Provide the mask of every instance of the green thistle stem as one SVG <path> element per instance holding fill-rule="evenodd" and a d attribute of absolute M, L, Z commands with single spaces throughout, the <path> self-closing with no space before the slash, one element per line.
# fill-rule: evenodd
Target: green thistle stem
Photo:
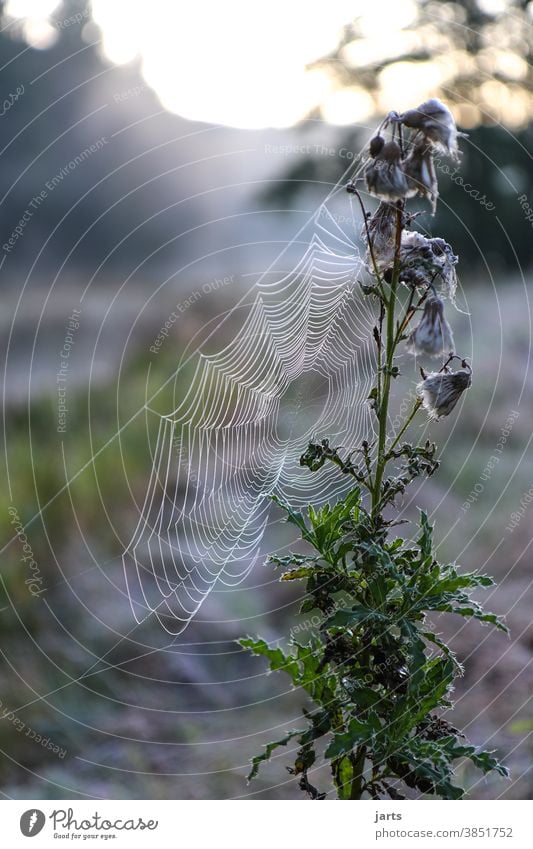
<path fill-rule="evenodd" d="M 365 781 L 365 776 L 364 772 L 366 753 L 366 746 L 360 746 L 356 751 L 355 757 L 353 759 L 353 775 L 354 775 L 351 786 L 350 800 L 358 800 L 362 797 Z"/>
<path fill-rule="evenodd" d="M 379 507 L 381 499 L 381 487 L 387 462 L 386 443 L 391 384 L 395 350 L 398 343 L 398 338 L 395 327 L 396 296 L 400 271 L 400 254 L 403 212 L 403 206 L 399 204 L 396 213 L 396 236 L 395 255 L 389 297 L 385 300 L 386 322 L 386 347 L 384 373 L 381 390 L 378 394 L 378 441 L 373 493 L 372 494 L 372 515 L 375 517 L 379 511 Z"/>
<path fill-rule="evenodd" d="M 408 416 L 400 430 L 395 437 L 388 450 L 388 455 L 393 451 L 400 440 L 411 423 L 422 404 L 421 399 L 417 399 L 415 402 L 410 414 Z"/>

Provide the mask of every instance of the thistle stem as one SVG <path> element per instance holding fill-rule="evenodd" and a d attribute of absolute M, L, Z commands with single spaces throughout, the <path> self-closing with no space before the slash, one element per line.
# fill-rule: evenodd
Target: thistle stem
<path fill-rule="evenodd" d="M 374 251 L 373 244 L 369 231 L 367 214 L 360 193 L 353 187 L 352 193 L 356 196 L 361 208 L 363 219 L 367 243 L 374 273 L 380 294 L 382 299 L 385 300 L 382 277 L 378 267 Z"/>
<path fill-rule="evenodd" d="M 352 762 L 353 766 L 353 778 L 351 783 L 350 798 L 352 800 L 357 800 L 361 798 L 364 789 L 365 781 L 364 770 L 366 754 L 366 747 L 362 745 L 358 747 Z"/>
<path fill-rule="evenodd" d="M 395 437 L 389 448 L 387 453 L 390 455 L 407 429 L 414 418 L 416 414 L 420 408 L 422 403 L 421 399 L 417 399 L 414 404 L 413 408 L 404 423 L 400 430 Z"/>
<path fill-rule="evenodd" d="M 381 487 L 387 460 L 385 447 L 386 443 L 391 384 L 395 349 L 398 342 L 395 325 L 396 296 L 400 270 L 400 254 L 403 212 L 403 206 L 399 204 L 396 211 L 396 238 L 394 262 L 389 297 L 385 300 L 386 322 L 386 344 L 384 373 L 381 390 L 379 394 L 378 425 L 378 441 L 374 483 L 372 498 L 372 514 L 375 519 L 378 512 L 381 499 Z"/>

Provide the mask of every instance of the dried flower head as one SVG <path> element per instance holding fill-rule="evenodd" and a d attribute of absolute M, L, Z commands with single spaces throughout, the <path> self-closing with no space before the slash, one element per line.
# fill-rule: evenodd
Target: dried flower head
<path fill-rule="evenodd" d="M 435 171 L 431 148 L 423 138 L 413 146 L 403 164 L 403 170 L 406 177 L 410 196 L 418 195 L 426 198 L 431 202 L 432 214 L 435 214 L 438 195 L 438 184 Z"/>
<path fill-rule="evenodd" d="M 440 238 L 428 238 L 417 231 L 403 231 L 401 239 L 401 249 L 400 253 L 401 269 L 400 275 L 403 282 L 415 286 L 428 286 L 440 283 L 440 294 L 450 298 L 453 303 L 457 284 L 455 266 L 459 258 L 454 254 L 450 245 Z"/>
<path fill-rule="evenodd" d="M 439 268 L 438 276 L 441 283 L 441 294 L 447 297 L 454 303 L 457 286 L 457 276 L 455 267 L 458 262 L 458 256 L 455 255 L 450 245 L 443 239 L 439 237 L 435 237 L 430 240 L 435 266 Z"/>
<path fill-rule="evenodd" d="M 365 171 L 365 175 L 368 191 L 384 200 L 394 201 L 405 197 L 408 192 L 407 181 L 401 166 L 401 149 L 397 142 L 391 141 L 385 143 L 379 135 L 370 141 L 370 154 L 373 160 L 368 163 Z"/>
<path fill-rule="evenodd" d="M 419 323 L 410 336 L 407 347 L 410 353 L 417 354 L 425 354 L 431 356 L 439 356 L 453 353 L 454 344 L 452 330 L 444 315 L 444 303 L 439 297 L 435 296 L 426 300 L 422 317 Z"/>
<path fill-rule="evenodd" d="M 368 249 L 366 259 L 367 265 L 372 266 L 372 253 L 378 269 L 388 268 L 394 261 L 397 212 L 396 207 L 385 201 L 381 201 L 375 212 L 368 221 L 367 225 L 363 229 L 361 235 L 364 240 L 369 240 L 372 250 Z"/>
<path fill-rule="evenodd" d="M 423 103 L 415 109 L 403 113 L 400 117 L 401 122 L 406 126 L 421 132 L 426 139 L 449 154 L 454 160 L 458 161 L 458 153 L 457 140 L 458 134 L 454 119 L 449 109 L 436 97 Z"/>
<path fill-rule="evenodd" d="M 370 140 L 369 145 L 369 153 L 372 158 L 375 158 L 382 150 L 385 144 L 384 138 L 378 134 Z"/>
<path fill-rule="evenodd" d="M 438 420 L 450 414 L 464 391 L 471 386 L 471 370 L 465 363 L 465 367 L 455 372 L 449 371 L 432 373 L 425 375 L 423 380 L 417 385 L 417 392 L 422 399 L 422 403 L 430 418 Z"/>
<path fill-rule="evenodd" d="M 417 230 L 406 230 L 402 232 L 401 240 L 402 246 L 402 251 L 417 251 L 422 255 L 427 254 L 428 258 L 431 254 L 430 240 Z"/>

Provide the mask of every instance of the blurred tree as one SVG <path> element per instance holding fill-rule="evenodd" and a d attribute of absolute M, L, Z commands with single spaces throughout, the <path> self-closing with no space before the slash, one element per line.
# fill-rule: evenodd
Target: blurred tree
<path fill-rule="evenodd" d="M 411 107 L 413 96 L 439 96 L 453 106 L 458 123 L 465 127 L 502 122 L 508 126 L 521 127 L 528 123 L 533 101 L 532 43 L 530 35 L 533 18 L 533 3 L 522 0 L 464 0 L 460 3 L 425 0 L 400 0 L 391 10 L 392 20 L 388 22 L 384 13 L 382 25 L 369 30 L 367 18 L 364 14 L 346 26 L 339 44 L 333 52 L 317 61 L 313 67 L 326 69 L 343 88 L 370 93 L 377 113 L 389 109 L 388 99 L 392 91 L 395 95 L 395 107 L 402 110 Z"/>
<path fill-rule="evenodd" d="M 192 211 L 172 207 L 164 216 L 159 212 L 176 201 L 176 181 L 165 173 L 164 161 L 175 166 L 174 151 L 169 148 L 159 150 L 153 139 L 162 142 L 175 136 L 180 119 L 160 112 L 155 96 L 145 85 L 136 62 L 121 69 L 103 60 L 99 48 L 99 32 L 90 19 L 86 1 L 65 0 L 48 19 L 44 18 L 32 30 L 26 19 L 13 19 L 6 13 L 6 3 L 0 5 L 0 64 L 3 70 L 0 91 L 0 118 L 3 132 L 0 153 L 0 258 L 6 254 L 5 275 L 11 284 L 27 274 L 38 258 L 37 278 L 46 280 L 46 274 L 68 257 L 67 273 L 78 268 L 86 270 L 105 263 L 105 271 L 118 268 L 124 276 L 147 256 L 154 255 L 153 266 L 173 259 L 171 240 L 176 233 L 194 224 Z M 153 111 L 149 132 L 120 133 L 123 128 Z M 9 251 L 2 250 L 25 215 L 26 227 Z M 44 192 L 44 201 L 36 206 L 34 198 Z M 169 242 L 167 255 L 159 247 Z M 142 92 L 142 97 L 128 94 L 136 90 Z"/>
<path fill-rule="evenodd" d="M 323 182 L 335 184 L 368 137 L 373 120 L 369 115 L 410 108 L 430 97 L 439 97 L 450 105 L 459 126 L 470 134 L 462 142 L 463 164 L 468 166 L 469 182 L 463 186 L 460 170 L 443 160 L 439 177 L 441 197 L 435 221 L 428 214 L 419 219 L 419 225 L 431 230 L 434 226 L 448 232 L 456 250 L 478 272 L 518 271 L 533 262 L 533 213 L 527 204 L 533 193 L 533 177 L 531 168 L 533 87 L 531 26 L 533 22 L 533 3 L 519 0 L 464 0 L 460 3 L 402 0 L 390 5 L 390 21 L 382 4 L 375 8 L 383 17 L 382 26 L 373 18 L 369 27 L 369 10 L 346 26 L 336 50 L 314 63 L 312 68 L 325 70 L 333 79 L 334 91 L 342 97 L 343 124 L 353 108 L 353 125 L 338 129 L 337 156 L 310 155 L 296 162 L 262 197 L 267 204 L 289 205 L 297 194 L 318 187 L 317 196 L 323 196 Z M 311 123 L 331 117 L 327 101 L 309 116 Z"/>

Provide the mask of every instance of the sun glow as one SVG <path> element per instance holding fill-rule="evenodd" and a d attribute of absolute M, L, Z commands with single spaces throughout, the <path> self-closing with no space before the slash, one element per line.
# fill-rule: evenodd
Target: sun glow
<path fill-rule="evenodd" d="M 4 11 L 7 18 L 19 23 L 25 41 L 32 47 L 39 49 L 47 49 L 54 44 L 58 36 L 57 30 L 51 24 L 48 17 L 60 6 L 60 0 L 8 0 L 4 7 Z"/>
<path fill-rule="evenodd" d="M 330 0 L 326 3 L 311 4 L 305 0 L 271 0 L 265 5 L 243 0 L 150 0 L 93 0 L 89 8 L 94 22 L 85 23 L 84 38 L 93 40 L 96 32 L 103 58 L 119 66 L 137 61 L 147 85 L 152 88 L 165 108 L 188 119 L 251 129 L 291 126 L 310 114 L 320 114 L 327 123 L 339 125 L 365 122 L 392 108 L 400 110 L 425 100 L 452 84 L 457 74 L 469 77 L 479 73 L 488 80 L 479 88 L 479 101 L 454 104 L 466 127 L 479 123 L 483 112 L 517 127 L 527 123 L 533 98 L 519 86 L 527 76 L 527 62 L 501 38 L 498 46 L 481 49 L 475 58 L 438 27 L 439 14 L 461 20 L 459 4 L 440 4 L 434 23 L 416 26 L 419 4 L 414 0 Z M 64 8 L 60 0 L 6 0 L 5 12 L 33 48 L 52 47 L 59 30 L 50 16 L 58 17 Z M 336 49 L 344 31 L 348 36 L 339 57 L 351 76 L 337 76 L 330 67 L 312 64 Z M 368 80 L 358 80 L 358 68 L 375 69 L 376 86 L 368 88 Z M 487 83 L 496 76 L 505 80 L 507 94 L 503 96 L 500 82 L 493 92 Z M 505 6 L 508 0 L 483 0 L 492 10 Z M 430 58 L 414 61 L 406 57 L 428 50 Z"/>
<path fill-rule="evenodd" d="M 145 80 L 156 92 L 165 107 L 188 118 L 249 128 L 291 125 L 300 118 L 322 98 L 328 87 L 327 74 L 320 72 L 306 72 L 306 64 L 335 47 L 343 25 L 350 17 L 351 3 L 339 0 L 310 12 L 308 3 L 298 0 L 288 3 L 275 0 L 262 8 L 245 0 L 206 0 L 202 2 L 177 4 L 162 0 L 152 0 L 147 16 L 145 3 L 137 0 L 120 0 L 111 4 L 106 0 L 93 0 L 93 15 L 104 34 L 103 48 L 107 57 L 115 62 L 127 62 L 139 55 Z"/>
<path fill-rule="evenodd" d="M 319 104 L 327 121 L 342 124 L 368 118 L 374 110 L 373 99 L 357 87 L 341 94 L 325 70 L 306 68 L 310 63 L 333 50 L 346 24 L 359 15 L 367 38 L 380 39 L 384 27 L 406 26 L 413 19 L 413 0 L 396 0 L 391 18 L 389 0 L 373 0 L 371 11 L 363 0 L 333 0 L 325 4 L 310 4 L 304 0 L 274 0 L 262 6 L 243 0 L 205 0 L 195 3 L 176 3 L 171 0 L 151 0 L 148 15 L 146 4 L 137 0 L 92 0 L 93 17 L 103 34 L 103 52 L 114 63 L 125 63 L 139 57 L 146 82 L 155 90 L 165 108 L 187 118 L 248 128 L 291 126 Z"/>

